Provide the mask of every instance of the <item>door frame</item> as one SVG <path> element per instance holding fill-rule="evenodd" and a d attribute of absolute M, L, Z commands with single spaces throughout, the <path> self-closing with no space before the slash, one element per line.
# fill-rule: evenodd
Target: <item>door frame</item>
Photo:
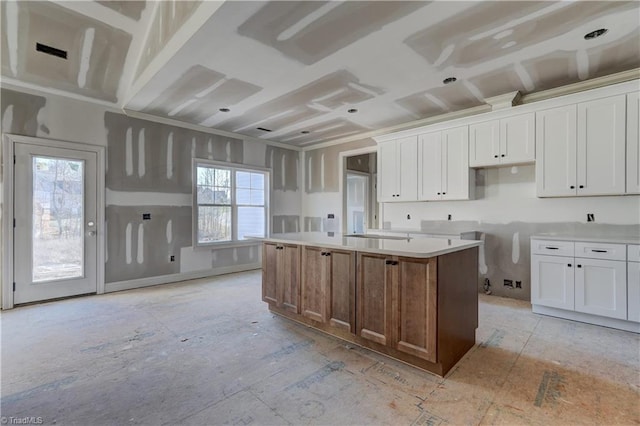
<path fill-rule="evenodd" d="M 339 194 L 342 204 L 341 208 L 342 214 L 341 233 L 343 234 L 347 233 L 347 223 L 346 219 L 347 211 L 347 203 L 346 178 L 347 180 L 346 165 L 347 157 L 357 156 L 363 154 L 378 153 L 378 144 L 367 147 L 340 152 L 338 156 L 339 168 Z M 382 208 L 381 203 L 378 203 L 378 227 L 382 222 Z"/>
<path fill-rule="evenodd" d="M 372 174 L 353 170 L 345 170 L 345 188 L 347 188 L 345 191 L 344 203 L 345 229 L 345 233 L 350 233 L 347 227 L 348 219 L 348 213 L 347 209 L 348 205 L 348 189 L 346 184 L 348 180 L 349 175 L 359 176 L 366 178 L 367 182 L 367 187 L 364 196 L 366 200 L 364 204 L 365 212 L 365 219 L 366 229 L 370 229 L 370 217 L 373 213 L 371 203 L 371 194 L 372 180 Z"/>
<path fill-rule="evenodd" d="M 14 204 L 14 166 L 15 144 L 20 143 L 55 148 L 75 150 L 95 153 L 97 161 L 96 168 L 97 189 L 96 198 L 97 203 L 96 220 L 97 225 L 96 272 L 97 295 L 104 293 L 105 286 L 104 282 L 105 256 L 105 178 L 106 174 L 105 153 L 105 147 L 103 146 L 10 134 L 2 134 L 2 162 L 3 166 L 2 175 L 2 201 L 3 205 L 2 212 L 2 285 L 0 291 L 2 302 L 2 309 L 12 309 L 14 305 L 13 289 L 14 275 L 14 231 L 13 226 Z"/>

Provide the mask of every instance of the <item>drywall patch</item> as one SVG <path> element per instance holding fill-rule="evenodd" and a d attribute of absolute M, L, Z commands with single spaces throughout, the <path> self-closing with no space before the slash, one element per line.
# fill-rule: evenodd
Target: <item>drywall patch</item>
<path fill-rule="evenodd" d="M 326 57 L 393 22 L 427 5 L 426 1 L 416 2 L 288 2 L 268 2 L 238 28 L 238 34 L 250 38 L 277 50 L 286 56 L 299 62 L 310 65 Z"/>
<path fill-rule="evenodd" d="M 302 230 L 300 229 L 299 216 L 297 215 L 273 215 L 272 222 L 271 233 L 282 233 L 299 232 Z"/>
<path fill-rule="evenodd" d="M 267 128 L 277 132 L 301 121 L 322 116 L 333 109 L 345 106 L 350 106 L 373 98 L 377 95 L 385 93 L 383 89 L 364 84 L 353 74 L 345 70 L 340 70 L 320 78 L 304 86 L 244 112 L 241 117 L 231 118 L 216 125 L 221 129 L 258 137 L 265 137 L 264 132 L 257 130 L 257 127 Z M 269 135 L 270 139 L 280 141 L 279 136 Z"/>
<path fill-rule="evenodd" d="M 476 87 L 481 88 L 481 91 L 484 97 L 489 97 L 501 95 L 515 90 L 519 90 L 524 93 L 525 92 L 523 84 L 514 69 L 513 64 L 508 65 L 471 78 L 468 80 Z M 567 71 L 565 68 L 563 72 Z"/>
<path fill-rule="evenodd" d="M 299 157 L 298 152 L 270 145 L 266 147 L 264 167 L 271 169 L 271 178 L 273 190 L 294 191 L 298 190 L 298 165 Z"/>
<path fill-rule="evenodd" d="M 154 115 L 166 116 L 196 124 L 200 124 L 211 119 L 217 119 L 217 114 L 224 114 L 219 111 L 220 108 L 230 107 L 260 91 L 262 88 L 247 82 L 232 78 L 227 78 L 224 74 L 200 65 L 196 65 L 190 68 L 181 75 L 164 91 L 141 111 Z"/>
<path fill-rule="evenodd" d="M 108 257 L 105 267 L 105 282 L 113 282 L 178 273 L 180 261 L 180 248 L 191 246 L 191 207 L 143 206 L 106 206 L 106 218 L 109 225 L 106 237 L 107 241 Z M 151 220 L 142 220 L 142 213 L 151 213 Z M 176 255 L 176 262 L 169 262 L 169 255 Z M 167 229 L 170 225 L 172 237 L 169 242 Z"/>
<path fill-rule="evenodd" d="M 414 118 L 423 118 L 440 114 L 447 112 L 447 108 L 443 107 L 442 103 L 434 101 L 432 97 L 425 96 L 426 91 L 421 91 L 396 100 L 395 103 L 413 115 Z"/>
<path fill-rule="evenodd" d="M 100 4 L 113 10 L 123 15 L 138 21 L 141 17 L 142 12 L 146 6 L 146 1 L 128 0 L 95 0 Z"/>
<path fill-rule="evenodd" d="M 107 151 L 109 167 L 106 178 L 106 188 L 116 191 L 176 192 L 191 193 L 192 189 L 191 163 L 192 155 L 198 158 L 208 158 L 208 146 L 210 141 L 212 147 L 211 158 L 220 161 L 243 162 L 243 144 L 241 140 L 218 135 L 214 135 L 133 118 L 121 114 L 106 112 L 104 116 L 108 145 Z M 171 139 L 172 143 L 160 143 Z M 151 141 L 156 141 L 151 149 Z M 147 163 L 154 166 L 146 168 Z M 134 171 L 134 165 L 139 166 Z M 168 173 L 169 167 L 172 173 Z"/>
<path fill-rule="evenodd" d="M 320 217 L 310 217 L 306 216 L 308 217 L 304 217 L 304 231 L 307 232 L 320 232 L 322 229 L 322 218 Z"/>
<path fill-rule="evenodd" d="M 2 127 L 2 132 L 30 136 L 37 136 L 38 127 L 45 124 L 38 122 L 38 117 L 40 110 L 44 108 L 46 104 L 46 99 L 45 97 L 28 94 L 7 89 L 1 89 L 1 93 Z"/>

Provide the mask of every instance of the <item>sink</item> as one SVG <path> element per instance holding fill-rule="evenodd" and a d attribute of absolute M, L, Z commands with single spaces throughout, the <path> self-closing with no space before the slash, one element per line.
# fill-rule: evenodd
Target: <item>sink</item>
<path fill-rule="evenodd" d="M 379 239 L 400 240 L 406 240 L 410 239 L 409 237 L 395 236 L 386 235 L 368 234 L 344 234 L 345 237 L 360 238 Z"/>

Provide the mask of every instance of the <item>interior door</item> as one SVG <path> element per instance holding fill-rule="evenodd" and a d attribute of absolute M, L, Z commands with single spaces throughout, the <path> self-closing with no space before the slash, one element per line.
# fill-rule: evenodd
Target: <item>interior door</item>
<path fill-rule="evenodd" d="M 97 157 L 95 152 L 56 148 L 16 142 L 15 149 L 14 203 L 14 278 L 15 282 L 14 303 L 18 304 L 97 292 L 97 286 Z"/>

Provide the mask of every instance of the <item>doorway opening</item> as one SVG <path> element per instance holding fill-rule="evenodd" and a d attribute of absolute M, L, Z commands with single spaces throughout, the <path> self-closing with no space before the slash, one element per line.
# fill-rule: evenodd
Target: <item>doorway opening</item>
<path fill-rule="evenodd" d="M 378 228 L 377 172 L 377 152 L 369 152 L 346 157 L 344 162 L 345 190 L 344 202 L 345 232 L 348 234 L 357 234 L 366 233 L 368 229 L 374 229 Z"/>

